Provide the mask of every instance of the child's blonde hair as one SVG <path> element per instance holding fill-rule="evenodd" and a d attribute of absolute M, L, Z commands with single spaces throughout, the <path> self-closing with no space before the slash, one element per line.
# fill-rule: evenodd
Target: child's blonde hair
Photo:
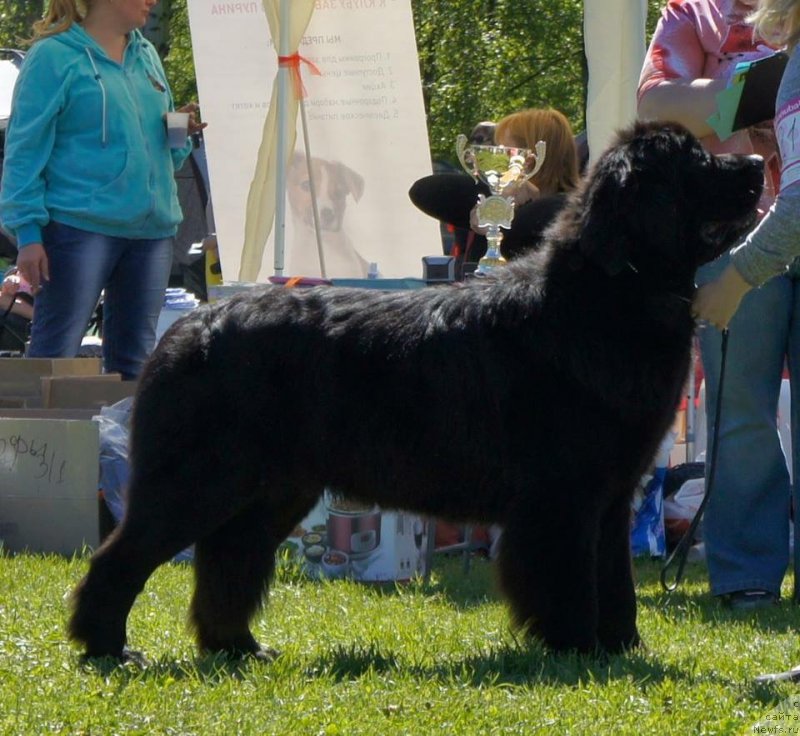
<path fill-rule="evenodd" d="M 757 33 L 762 39 L 774 46 L 785 46 L 789 49 L 793 49 L 800 40 L 800 2 L 796 0 L 761 0 L 758 9 L 748 18 L 754 25 Z"/>

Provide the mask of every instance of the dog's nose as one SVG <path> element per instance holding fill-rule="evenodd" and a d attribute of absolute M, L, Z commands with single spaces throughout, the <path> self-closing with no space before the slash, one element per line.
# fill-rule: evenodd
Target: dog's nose
<path fill-rule="evenodd" d="M 328 208 L 322 208 L 319 213 L 321 221 L 323 226 L 330 227 L 335 221 L 336 217 L 335 213 L 332 209 Z"/>
<path fill-rule="evenodd" d="M 750 154 L 746 157 L 754 164 L 763 170 L 764 166 L 764 161 L 763 157 L 757 154 Z"/>

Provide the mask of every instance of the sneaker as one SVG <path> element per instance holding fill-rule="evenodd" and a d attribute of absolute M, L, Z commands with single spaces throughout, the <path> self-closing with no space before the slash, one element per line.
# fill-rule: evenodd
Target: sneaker
<path fill-rule="evenodd" d="M 741 590 L 722 596 L 724 603 L 732 610 L 750 610 L 769 607 L 777 604 L 779 599 L 777 595 L 771 592 L 763 590 Z"/>

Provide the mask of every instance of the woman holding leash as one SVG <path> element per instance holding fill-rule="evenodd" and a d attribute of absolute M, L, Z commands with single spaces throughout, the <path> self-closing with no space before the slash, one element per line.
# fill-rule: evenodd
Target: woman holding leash
<path fill-rule="evenodd" d="M 105 292 L 103 350 L 105 371 L 120 372 L 125 379 L 136 378 L 154 343 L 156 326 L 171 268 L 172 238 L 182 217 L 173 174 L 192 150 L 188 135 L 177 148 L 169 146 L 164 116 L 175 107 L 158 54 L 140 32 L 157 0 L 52 0 L 43 19 L 34 25 L 33 44 L 22 65 L 14 93 L 13 110 L 7 132 L 0 206 L 0 221 L 15 235 L 19 251 L 17 266 L 37 297 L 28 356 L 33 357 L 70 357 L 76 354 L 101 293 Z M 194 120 L 195 104 L 181 109 L 190 113 L 189 135 L 205 127 Z"/>
<path fill-rule="evenodd" d="M 796 51 L 800 35 L 800 0 L 762 0 L 753 17 L 755 27 L 764 38 L 778 45 L 785 45 L 790 57 L 779 88 L 776 106 L 775 128 L 782 158 L 780 192 L 773 206 L 758 226 L 743 243 L 731 251 L 731 261 L 718 278 L 699 288 L 694 298 L 694 314 L 721 330 L 727 328 L 745 295 L 777 275 L 785 273 L 789 265 L 800 253 L 800 144 L 795 130 L 800 123 L 800 56 Z M 789 368 L 792 375 L 797 376 L 800 369 L 800 295 L 796 284 L 793 291 L 793 328 L 788 337 Z M 800 681 L 800 666 L 788 671 L 757 678 L 763 681 L 786 680 Z M 792 415 L 792 428 L 800 427 L 800 407 L 793 390 Z M 798 544 L 799 514 L 795 506 L 795 550 Z M 797 551 L 795 557 L 795 575 L 798 576 Z M 795 465 L 795 484 L 800 469 Z"/>
<path fill-rule="evenodd" d="M 787 274 L 748 296 L 732 327 L 727 347 L 726 374 L 716 457 L 715 487 L 704 516 L 704 537 L 711 593 L 734 609 L 751 609 L 774 604 L 779 599 L 782 582 L 789 563 L 790 496 L 791 488 L 789 472 L 778 434 L 776 416 L 789 335 L 797 321 L 796 280 Z M 758 0 L 674 0 L 665 7 L 652 39 L 639 84 L 639 117 L 678 121 L 700 137 L 706 149 L 714 153 L 760 154 L 765 160 L 765 186 L 759 208 L 762 217 L 771 207 L 780 176 L 779 159 L 771 122 L 739 130 L 721 141 L 707 121 L 717 107 L 716 95 L 727 87 L 729 77 L 738 63 L 775 53 L 748 20 Z M 706 379 L 706 406 L 715 408 L 718 398 L 722 337 L 715 329 L 700 330 L 701 355 Z M 725 268 L 730 258 L 727 254 L 697 271 L 697 284 L 713 281 Z M 707 448 L 713 447 L 714 420 L 709 412 Z"/>

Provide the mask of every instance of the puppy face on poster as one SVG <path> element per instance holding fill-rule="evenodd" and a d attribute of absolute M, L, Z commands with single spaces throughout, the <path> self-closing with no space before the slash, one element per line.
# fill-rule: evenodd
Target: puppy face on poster
<path fill-rule="evenodd" d="M 363 177 L 342 161 L 312 157 L 309 161 L 303 152 L 295 152 L 287 172 L 287 199 L 291 220 L 291 229 L 287 241 L 285 257 L 287 275 L 316 277 L 323 276 L 316 234 L 312 193 L 316 198 L 319 227 L 325 266 L 325 276 L 329 278 L 366 278 L 368 266 L 348 228 L 348 210 L 356 206 L 364 194 L 365 184 Z"/>

